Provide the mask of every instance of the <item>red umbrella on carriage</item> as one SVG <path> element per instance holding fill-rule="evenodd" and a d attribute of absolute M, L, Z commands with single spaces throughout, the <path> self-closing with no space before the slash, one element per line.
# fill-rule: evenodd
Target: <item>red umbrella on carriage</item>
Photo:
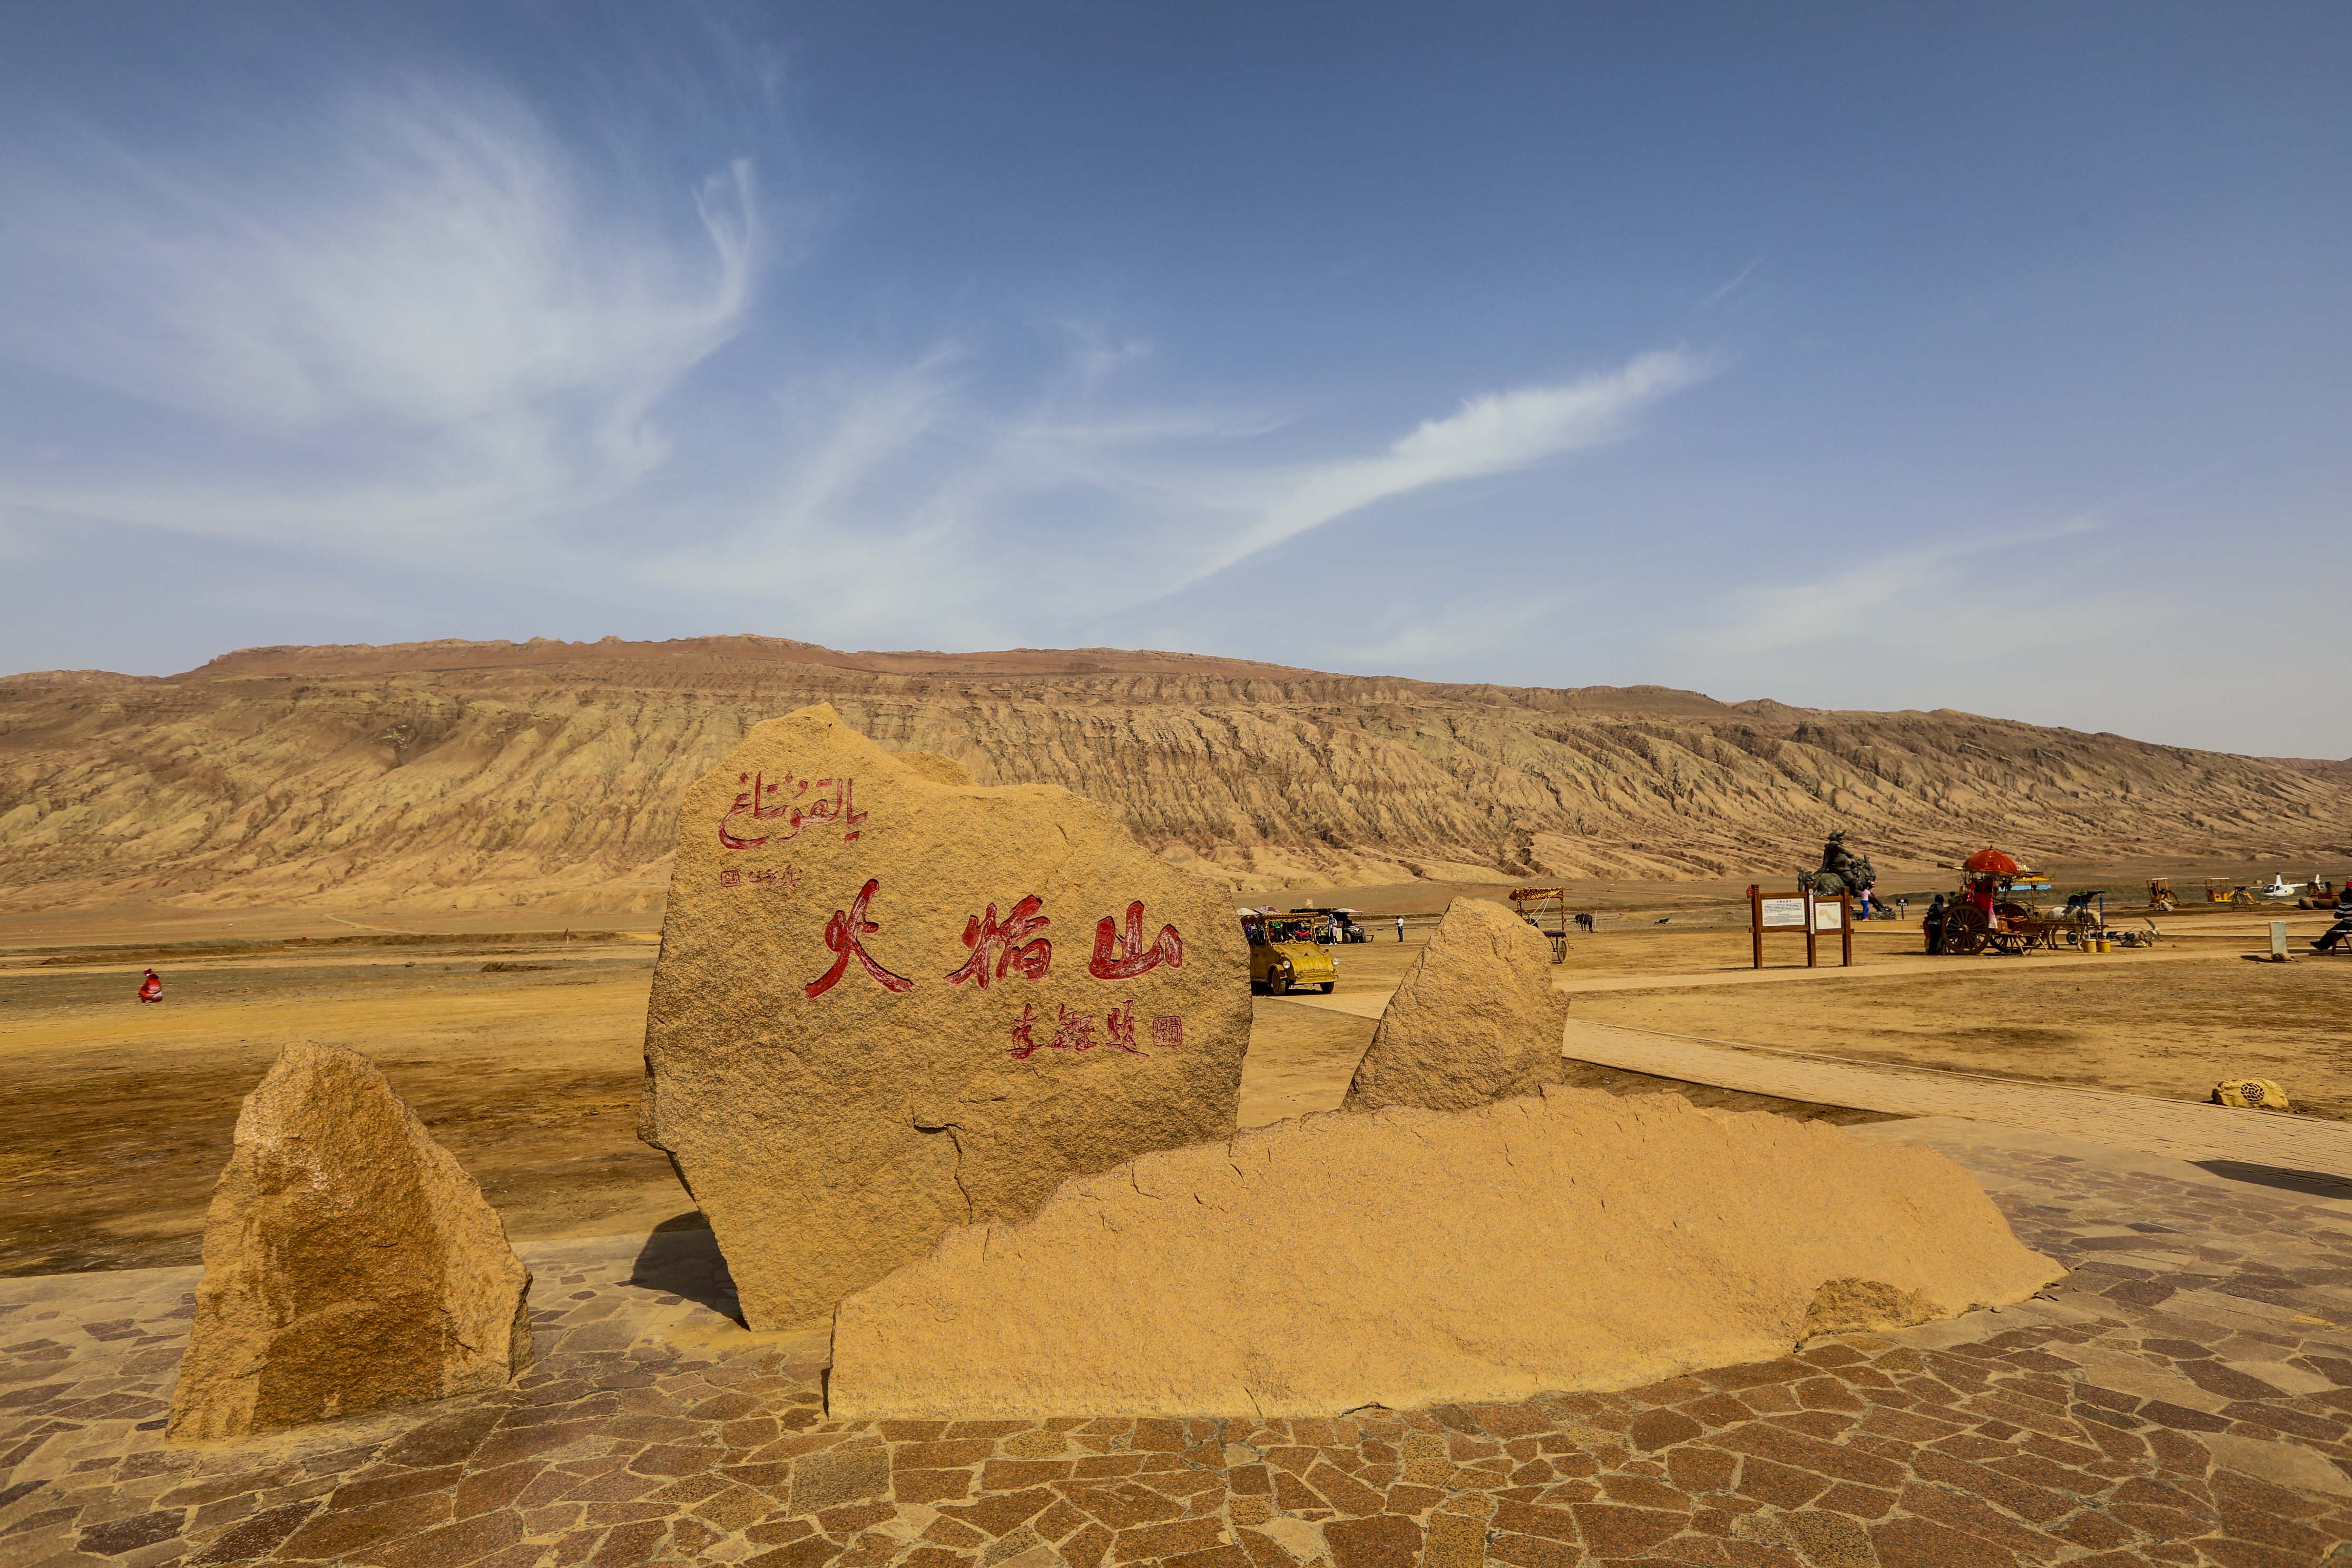
<path fill-rule="evenodd" d="M 2018 875 L 2020 868 L 2016 861 L 2004 852 L 1989 847 L 1974 854 L 1964 862 L 1964 869 L 1971 873 L 2008 877 Z"/>

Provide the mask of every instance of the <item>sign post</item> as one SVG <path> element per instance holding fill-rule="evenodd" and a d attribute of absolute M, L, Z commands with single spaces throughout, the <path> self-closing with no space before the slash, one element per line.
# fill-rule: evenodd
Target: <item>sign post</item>
<path fill-rule="evenodd" d="M 1829 930 L 1839 932 L 1842 966 L 1853 966 L 1853 907 L 1851 894 L 1842 893 L 1834 900 L 1819 900 L 1810 891 L 1768 897 L 1754 884 L 1748 889 L 1751 915 L 1751 950 L 1753 968 L 1764 968 L 1764 934 L 1769 931 L 1801 931 L 1805 938 L 1807 968 L 1819 965 L 1819 933 Z"/>

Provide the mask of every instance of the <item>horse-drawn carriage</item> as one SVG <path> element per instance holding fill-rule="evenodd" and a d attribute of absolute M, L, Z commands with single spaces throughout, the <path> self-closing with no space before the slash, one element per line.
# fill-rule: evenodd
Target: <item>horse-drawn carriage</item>
<path fill-rule="evenodd" d="M 2049 887 L 2048 881 L 2021 870 L 2009 856 L 1990 847 L 1970 857 L 1964 864 L 1965 889 L 1943 911 L 1940 952 L 1970 955 L 1988 951 L 2017 956 L 2042 947 L 2054 952 L 2063 948 L 2083 949 L 2102 939 L 2127 947 L 2152 946 L 2161 934 L 2152 921 L 2142 921 L 2146 930 L 2116 931 L 2105 925 L 2105 889 L 2085 889 L 2068 896 L 2061 909 L 2038 907 L 2012 897 L 2020 889 Z"/>
<path fill-rule="evenodd" d="M 2081 947 L 2100 930 L 2096 916 L 2085 906 L 2049 911 L 2012 900 L 1996 899 L 1990 917 L 1980 906 L 1964 901 L 1948 907 L 1944 922 L 1943 951 L 1958 954 L 1972 954 L 1990 950 L 2012 956 L 2041 947 L 2054 951 L 2063 947 Z"/>

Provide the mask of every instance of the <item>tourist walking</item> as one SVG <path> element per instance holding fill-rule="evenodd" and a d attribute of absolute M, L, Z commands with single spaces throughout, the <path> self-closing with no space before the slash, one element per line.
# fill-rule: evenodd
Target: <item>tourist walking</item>
<path fill-rule="evenodd" d="M 1405 924 L 1404 918 L 1401 915 L 1396 919 L 1397 939 L 1401 944 L 1404 940 L 1404 931 Z"/>

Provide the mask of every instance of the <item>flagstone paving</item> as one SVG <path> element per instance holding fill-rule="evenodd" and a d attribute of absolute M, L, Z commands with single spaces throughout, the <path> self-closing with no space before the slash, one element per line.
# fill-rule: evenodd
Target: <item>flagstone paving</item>
<path fill-rule="evenodd" d="M 162 1425 L 190 1312 L 194 1269 L 0 1280 L 0 1564 L 336 1563 L 397 1568 L 740 1563 L 766 1568 L 1182 1564 L 1186 1568 L 1669 1563 L 1733 1568 L 1997 1568 L 2037 1563 L 2315 1568 L 2352 1535 L 2352 1207 L 2213 1177 L 2188 1166 L 1951 1124 L 1885 1123 L 1868 1136 L 1934 1143 L 1979 1172 L 2023 1238 L 2075 1270 L 2044 1300 L 1908 1331 L 1820 1339 L 1777 1362 L 1699 1372 L 1634 1390 L 1314 1420 L 829 1421 L 823 1411 L 823 1337 L 757 1338 L 733 1327 L 705 1232 L 531 1247 L 539 1363 L 510 1391 L 241 1444 L 165 1446 Z"/>

